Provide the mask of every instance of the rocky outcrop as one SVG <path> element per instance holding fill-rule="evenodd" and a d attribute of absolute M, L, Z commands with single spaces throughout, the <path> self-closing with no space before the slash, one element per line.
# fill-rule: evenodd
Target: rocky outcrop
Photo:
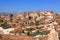
<path fill-rule="evenodd" d="M 59 40 L 58 33 L 54 30 L 56 29 L 51 29 L 50 33 L 48 35 L 48 40 Z"/>
<path fill-rule="evenodd" d="M 15 16 L 13 14 L 7 15 L 5 14 L 0 15 L 0 27 L 1 29 L 0 29 L 0 34 L 2 34 L 3 33 L 5 36 L 6 34 L 9 35 L 8 37 L 10 36 L 11 37 L 12 36 L 13 39 L 11 39 L 9 38 L 10 40 L 13 40 L 15 38 L 15 36 L 17 36 L 17 38 L 18 38 L 18 36 L 20 36 L 19 38 L 22 40 L 25 40 L 26 39 L 26 40 L 30 40 L 31 39 L 31 40 L 47 40 L 47 37 L 48 37 L 48 40 L 60 40 L 58 39 L 58 32 L 60 32 L 60 14 L 55 14 L 53 11 L 23 12 L 24 13 L 16 14 Z M 34 36 L 28 35 L 28 33 L 34 35 Z M 38 32 L 34 32 L 34 30 L 38 30 Z M 54 27 L 54 29 L 51 28 Z M 6 29 L 4 29 L 5 27 Z M 10 35 L 11 33 L 12 35 Z M 14 35 L 13 37 L 12 35 Z M 26 35 L 26 37 L 24 35 Z M 47 37 L 45 37 L 46 35 Z M 23 38 L 21 39 L 21 37 Z M 10 29 L 13 28 L 13 29 Z M 5 22 L 7 22 L 5 23 Z M 6 23 L 8 23 L 6 24 Z M 9 26 L 11 26 L 9 27 Z M 3 27 L 3 29 L 2 28 Z M 57 29 L 55 30 L 55 29 Z M 21 36 L 21 35 L 23 35 Z M 2 24 L 3 24 L 3 25 Z M 49 32 L 50 32 L 50 33 Z M 48 36 L 47 35 L 48 35 Z M 27 38 L 26 38 L 27 37 Z M 17 40 L 18 40 L 18 39 Z"/>

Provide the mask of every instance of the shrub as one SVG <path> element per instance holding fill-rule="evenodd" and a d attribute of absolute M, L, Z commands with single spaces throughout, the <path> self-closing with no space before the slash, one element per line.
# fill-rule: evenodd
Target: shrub
<path fill-rule="evenodd" d="M 10 14 L 10 17 L 13 17 L 13 14 Z"/>
<path fill-rule="evenodd" d="M 39 35 L 47 35 L 49 33 L 47 32 L 39 32 Z"/>
<path fill-rule="evenodd" d="M 29 31 L 31 32 L 26 33 L 30 36 L 35 36 L 39 34 L 39 31 L 34 31 L 36 32 Z"/>
<path fill-rule="evenodd" d="M 35 19 L 35 24 L 36 26 L 39 25 L 39 21 L 36 21 Z"/>
<path fill-rule="evenodd" d="M 13 18 L 10 18 L 10 22 L 12 22 Z"/>
<path fill-rule="evenodd" d="M 3 22 L 2 18 L 1 20 L 0 18 L 0 22 Z"/>
<path fill-rule="evenodd" d="M 22 32 L 23 33 L 25 33 L 23 29 Z"/>
<path fill-rule="evenodd" d="M 32 28 L 27 28 L 28 31 L 32 31 L 34 29 Z"/>
<path fill-rule="evenodd" d="M 6 29 L 12 27 L 8 24 L 6 23 L 8 22 L 3 22 L 5 23 L 1 24 L 2 28 Z"/>
<path fill-rule="evenodd" d="M 60 32 L 58 34 L 60 37 Z"/>
<path fill-rule="evenodd" d="M 31 31 L 27 33 L 29 36 L 33 36 L 40 35 L 47 35 L 49 33 L 47 32 L 41 32 L 37 31 L 33 32 Z"/>

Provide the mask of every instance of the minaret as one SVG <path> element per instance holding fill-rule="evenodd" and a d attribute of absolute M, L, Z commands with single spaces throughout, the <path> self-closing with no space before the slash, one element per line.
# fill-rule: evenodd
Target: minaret
<path fill-rule="evenodd" d="M 48 35 L 48 40 L 59 40 L 58 33 L 55 31 L 54 26 L 50 31 L 50 33 Z"/>

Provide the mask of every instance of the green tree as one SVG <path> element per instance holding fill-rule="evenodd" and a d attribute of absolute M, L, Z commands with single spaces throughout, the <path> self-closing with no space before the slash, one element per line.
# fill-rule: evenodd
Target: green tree
<path fill-rule="evenodd" d="M 1 20 L 0 18 L 0 22 L 3 22 L 2 18 Z"/>
<path fill-rule="evenodd" d="M 10 14 L 10 17 L 13 17 L 13 14 Z"/>
<path fill-rule="evenodd" d="M 13 18 L 13 14 L 10 14 L 10 22 L 12 22 Z"/>
<path fill-rule="evenodd" d="M 13 19 L 13 18 L 11 16 L 10 21 L 11 23 Z"/>
<path fill-rule="evenodd" d="M 5 23 L 1 24 L 2 28 L 6 29 L 11 27 L 7 22 L 3 22 Z"/>
<path fill-rule="evenodd" d="M 34 31 L 36 32 L 29 31 L 27 34 L 30 36 L 35 36 L 39 34 L 39 31 Z"/>
<path fill-rule="evenodd" d="M 39 32 L 38 30 L 34 32 L 30 31 L 26 34 L 30 36 L 42 35 L 47 35 L 49 33 L 47 32 Z"/>

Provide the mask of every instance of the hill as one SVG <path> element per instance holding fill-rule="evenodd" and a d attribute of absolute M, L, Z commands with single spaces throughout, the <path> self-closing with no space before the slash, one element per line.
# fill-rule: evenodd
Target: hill
<path fill-rule="evenodd" d="M 7 14 L 2 14 L 2 15 L 0 15 L 0 27 L 3 27 L 0 29 L 0 31 L 2 31 L 3 32 L 3 34 L 2 33 L 0 33 L 1 37 L 2 40 L 5 40 L 6 39 L 6 40 L 25 40 L 26 39 L 26 40 L 37 40 L 37 39 L 40 40 L 41 39 L 41 40 L 47 40 L 48 35 L 50 31 L 53 28 L 56 30 L 56 32 L 58 32 L 58 34 L 60 34 L 60 14 L 57 14 L 52 11 L 38 11 L 38 12 L 22 12 L 22 13 L 16 14 L 17 15 L 9 14 L 8 16 Z M 5 38 L 8 37 L 9 39 Z M 11 28 L 10 30 L 9 28 Z M 13 30 L 12 28 L 14 28 Z M 14 35 L 13 37 L 12 35 Z M 5 31 L 5 30 L 7 30 Z M 9 30 L 8 29 L 9 29 Z M 7 34 L 8 33 L 8 34 Z M 26 38 L 25 38 L 26 37 Z M 11 38 L 12 38 L 12 39 Z M 17 38 L 17 39 L 16 39 Z"/>

